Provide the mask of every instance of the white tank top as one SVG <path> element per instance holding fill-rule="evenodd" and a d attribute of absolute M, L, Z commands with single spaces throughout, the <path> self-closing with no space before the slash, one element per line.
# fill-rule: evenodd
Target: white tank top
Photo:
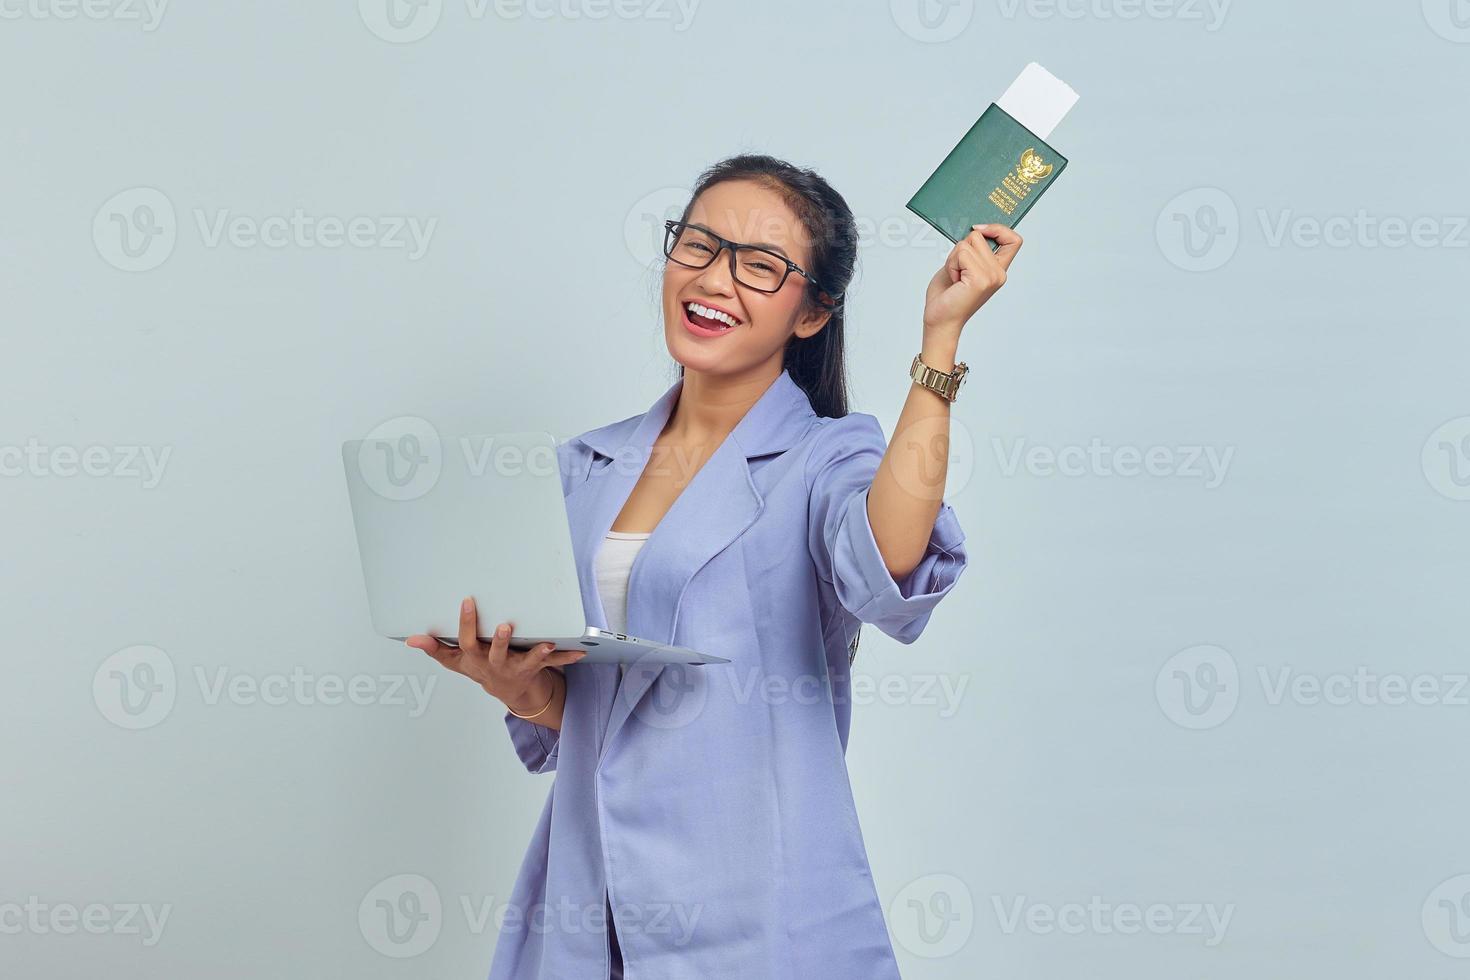
<path fill-rule="evenodd" d="M 629 573 L 637 554 L 650 536 L 652 532 L 619 532 L 610 530 L 595 560 L 595 575 L 601 599 L 608 618 L 609 629 L 615 632 L 627 633 L 627 589 Z M 626 673 L 626 664 L 620 664 L 620 677 Z"/>

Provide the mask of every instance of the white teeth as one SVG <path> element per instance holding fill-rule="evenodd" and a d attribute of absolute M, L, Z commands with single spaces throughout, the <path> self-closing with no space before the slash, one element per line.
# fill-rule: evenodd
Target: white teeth
<path fill-rule="evenodd" d="M 735 319 L 729 315 L 719 311 L 704 307 L 700 304 L 693 302 L 687 303 L 687 309 L 702 316 L 720 321 L 731 327 L 736 325 Z"/>

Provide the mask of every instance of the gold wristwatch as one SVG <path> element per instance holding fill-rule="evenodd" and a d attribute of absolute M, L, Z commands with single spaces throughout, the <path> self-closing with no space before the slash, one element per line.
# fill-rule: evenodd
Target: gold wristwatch
<path fill-rule="evenodd" d="M 914 357 L 910 370 L 910 376 L 918 384 L 936 392 L 950 402 L 955 401 L 960 387 L 964 381 L 968 368 L 964 362 L 956 362 L 953 371 L 949 373 L 941 372 L 923 363 L 919 354 Z"/>

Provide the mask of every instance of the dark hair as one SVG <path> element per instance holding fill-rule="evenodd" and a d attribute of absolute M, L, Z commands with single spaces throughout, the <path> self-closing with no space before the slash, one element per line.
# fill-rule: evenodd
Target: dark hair
<path fill-rule="evenodd" d="M 817 285 L 806 279 L 804 311 L 815 308 L 831 310 L 830 318 L 820 331 L 808 338 L 791 337 L 783 353 L 783 367 L 805 392 L 818 416 L 839 418 L 849 414 L 845 350 L 845 298 L 856 268 L 858 233 L 852 211 L 842 196 L 820 174 L 768 155 L 742 153 L 717 162 L 701 173 L 679 220 L 687 220 L 694 203 L 701 193 L 718 183 L 747 179 L 777 192 L 802 223 L 812 250 L 806 268 Z M 849 665 L 855 660 L 861 629 L 861 622 L 849 646 Z M 685 370 L 680 364 L 679 375 L 682 379 Z"/>

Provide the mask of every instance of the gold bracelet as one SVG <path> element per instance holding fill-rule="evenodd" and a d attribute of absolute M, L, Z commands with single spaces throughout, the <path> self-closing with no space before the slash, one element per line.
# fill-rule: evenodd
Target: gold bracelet
<path fill-rule="evenodd" d="M 534 718 L 545 712 L 550 707 L 556 696 L 556 683 L 553 679 L 553 688 L 552 693 L 544 707 L 533 714 L 523 715 L 517 713 L 507 704 L 507 709 L 510 713 L 519 718 L 526 719 Z"/>

